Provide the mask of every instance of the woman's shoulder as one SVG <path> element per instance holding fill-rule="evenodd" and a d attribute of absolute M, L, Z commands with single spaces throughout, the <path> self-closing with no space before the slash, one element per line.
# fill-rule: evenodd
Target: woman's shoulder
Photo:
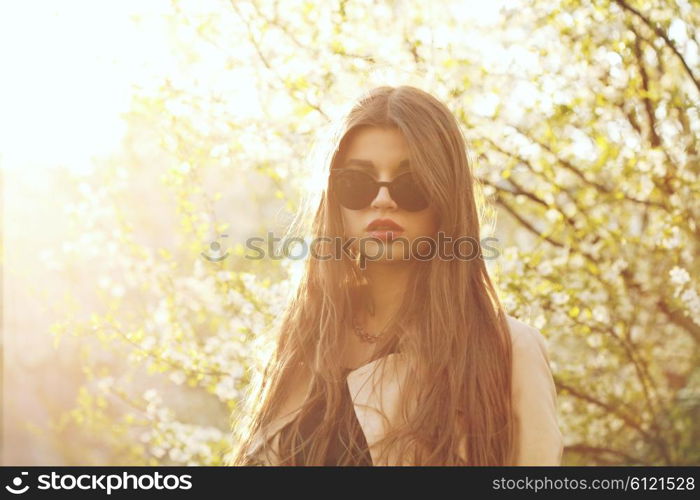
<path fill-rule="evenodd" d="M 517 444 L 516 465 L 560 465 L 563 451 L 563 437 L 558 425 L 556 388 L 549 364 L 549 360 L 544 336 L 538 329 L 520 320 L 507 316 L 513 347 L 513 362 L 512 369 L 513 385 L 512 394 L 519 436 Z"/>
<path fill-rule="evenodd" d="M 513 374 L 516 379 L 517 383 L 533 383 L 534 379 L 538 379 L 538 383 L 542 388 L 546 387 L 549 390 L 553 390 L 554 386 L 552 379 L 550 364 L 550 357 L 546 339 L 540 330 L 518 319 L 507 315 L 512 347 L 513 365 Z"/>
<path fill-rule="evenodd" d="M 546 340 L 540 330 L 512 316 L 505 314 L 509 328 L 512 343 L 514 350 L 520 351 L 525 350 L 540 350 L 546 357 L 547 349 L 547 345 Z"/>

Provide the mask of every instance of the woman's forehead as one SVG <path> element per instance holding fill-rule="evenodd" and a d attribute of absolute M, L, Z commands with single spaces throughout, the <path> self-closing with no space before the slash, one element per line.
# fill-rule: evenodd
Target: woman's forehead
<path fill-rule="evenodd" d="M 408 151 L 408 144 L 402 132 L 397 128 L 364 127 L 353 132 L 349 139 L 346 149 L 350 151 L 354 149 L 386 149 L 404 151 Z"/>
<path fill-rule="evenodd" d="M 351 166 L 372 171 L 385 170 L 398 172 L 408 170 L 410 165 L 408 144 L 399 129 L 385 129 L 373 127 L 356 132 L 350 140 L 342 156 L 341 167 Z"/>

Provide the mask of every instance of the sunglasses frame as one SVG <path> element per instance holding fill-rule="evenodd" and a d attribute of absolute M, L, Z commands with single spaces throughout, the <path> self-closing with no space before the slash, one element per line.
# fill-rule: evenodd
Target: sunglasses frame
<path fill-rule="evenodd" d="M 377 181 L 371 174 L 359 170 L 344 168 L 335 168 L 330 171 L 332 185 L 335 191 L 334 181 L 337 177 L 346 173 L 347 172 L 351 172 L 366 176 L 372 181 L 376 190 L 367 204 L 360 208 L 351 208 L 341 203 L 342 206 L 351 210 L 361 210 L 370 205 L 372 201 L 377 195 L 382 187 L 386 186 L 389 190 L 391 198 L 403 209 L 411 212 L 415 212 L 423 210 L 429 206 L 428 200 L 421 194 L 421 196 L 425 203 L 421 208 L 413 209 L 408 208 L 399 203 L 396 196 L 392 192 L 392 186 L 394 186 L 397 180 L 406 175 L 413 174 L 410 171 L 404 172 L 396 176 L 390 181 Z M 418 187 L 418 184 L 413 183 Z M 340 204 L 340 199 L 337 200 Z"/>

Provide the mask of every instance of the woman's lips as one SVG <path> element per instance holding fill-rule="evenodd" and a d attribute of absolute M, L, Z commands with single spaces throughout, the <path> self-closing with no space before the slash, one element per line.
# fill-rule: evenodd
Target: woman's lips
<path fill-rule="evenodd" d="M 368 231 L 369 235 L 373 237 L 377 238 L 383 241 L 390 241 L 398 237 L 403 234 L 404 230 L 392 229 L 378 229 L 374 230 Z"/>

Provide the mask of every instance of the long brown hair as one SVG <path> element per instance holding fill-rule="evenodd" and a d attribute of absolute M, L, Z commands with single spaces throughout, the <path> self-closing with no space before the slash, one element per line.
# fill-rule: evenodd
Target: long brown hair
<path fill-rule="evenodd" d="M 382 443 L 406 463 L 418 465 L 511 465 L 514 457 L 514 426 L 511 401 L 512 352 L 506 316 L 482 259 L 434 259 L 418 262 L 391 331 L 395 339 L 380 355 L 397 349 L 411 361 L 412 381 L 402 393 L 402 409 L 406 424 L 390 430 Z M 336 422 L 350 429 L 351 407 L 341 404 L 344 376 L 337 361 L 354 303 L 352 291 L 363 284 L 363 274 L 356 258 L 308 259 L 298 285 L 277 327 L 276 347 L 257 386 L 249 391 L 249 426 L 238 426 L 238 445 L 231 465 L 243 465 L 253 435 L 275 418 L 299 366 L 311 368 L 312 386 L 300 412 L 279 437 L 283 465 L 322 465 Z M 333 140 L 322 174 L 326 182 L 331 168 L 337 166 L 355 131 L 365 127 L 397 128 L 408 141 L 411 171 L 439 213 L 439 230 L 454 239 L 465 236 L 480 242 L 483 205 L 480 186 L 474 175 L 465 139 L 455 118 L 444 104 L 428 93 L 411 86 L 381 86 L 366 93 L 354 103 Z M 315 205 L 309 209 L 311 238 L 343 236 L 340 207 L 325 182 L 316 194 Z M 301 448 L 300 420 L 317 404 L 323 402 L 323 420 L 306 440 L 306 464 L 299 464 L 296 453 Z M 353 458 L 348 454 L 344 463 L 353 464 Z M 322 243 L 316 254 L 324 254 Z M 353 438 L 351 448 L 360 446 Z"/>

